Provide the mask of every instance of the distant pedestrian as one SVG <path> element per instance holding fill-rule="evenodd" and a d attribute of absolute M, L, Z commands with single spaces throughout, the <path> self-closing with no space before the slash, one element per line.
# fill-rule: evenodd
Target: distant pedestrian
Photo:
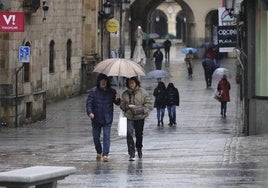
<path fill-rule="evenodd" d="M 168 39 L 167 38 L 164 42 L 165 56 L 166 61 L 169 62 L 170 60 L 170 53 L 171 41 Z"/>
<path fill-rule="evenodd" d="M 176 127 L 176 106 L 179 106 L 180 100 L 179 92 L 177 88 L 175 87 L 173 83 L 169 83 L 167 87 L 166 93 L 167 97 L 167 101 L 166 101 L 168 113 L 169 119 L 169 124 L 167 125 L 171 126 L 175 125 Z"/>
<path fill-rule="evenodd" d="M 219 48 L 217 47 L 214 48 L 215 54 L 215 68 L 220 68 L 221 66 L 221 60 L 223 56 L 223 55 L 220 51 L 219 53 Z"/>
<path fill-rule="evenodd" d="M 119 106 L 120 102 L 120 95 L 112 88 L 109 80 L 107 76 L 103 74 L 99 74 L 97 78 L 97 83 L 95 87 L 90 90 L 87 99 L 87 114 L 90 118 L 92 122 L 92 127 L 93 139 L 95 147 L 97 154 L 96 159 L 100 161 L 103 156 L 103 161 L 108 163 L 108 159 L 110 148 L 110 133 L 113 120 L 113 103 Z M 100 140 L 100 139 L 101 131 L 103 131 L 103 147 Z"/>
<path fill-rule="evenodd" d="M 155 98 L 154 107 L 156 108 L 157 112 L 157 117 L 158 123 L 157 121 L 157 126 L 164 125 L 163 120 L 165 114 L 166 102 L 166 97 L 167 99 L 166 92 L 166 88 L 165 84 L 161 81 L 159 81 L 157 86 L 154 90 L 153 94 Z"/>
<path fill-rule="evenodd" d="M 163 54 L 160 49 L 159 47 L 154 53 L 153 56 L 155 62 L 155 66 L 157 70 L 161 70 L 162 68 Z"/>
<path fill-rule="evenodd" d="M 184 60 L 186 64 L 188 72 L 188 77 L 191 78 L 192 78 L 193 70 L 193 58 L 194 56 L 192 50 L 189 50 L 189 53 L 187 53 L 185 58 Z"/>
<path fill-rule="evenodd" d="M 231 101 L 230 100 L 229 90 L 231 89 L 231 86 L 228 80 L 227 81 L 227 76 L 225 75 L 224 74 L 222 78 L 219 82 L 218 85 L 217 90 L 220 94 L 221 96 L 220 100 L 221 104 L 221 115 L 222 117 L 226 117 L 227 106 L 227 102 Z"/>
<path fill-rule="evenodd" d="M 129 161 L 134 161 L 135 159 L 135 146 L 136 148 L 138 153 L 138 157 L 142 159 L 143 153 L 142 155 L 143 139 L 144 121 L 147 116 L 148 116 L 150 111 L 153 109 L 150 96 L 147 91 L 140 86 L 140 81 L 135 77 L 131 77 L 133 78 L 127 78 L 126 80 L 126 84 L 127 90 L 125 90 L 122 94 L 122 100 L 120 107 L 124 113 L 124 114 L 127 119 L 127 138 L 126 136 L 127 142 L 129 158 Z M 140 108 L 139 112 L 133 112 L 136 107 Z M 135 143 L 133 138 L 135 134 L 136 138 L 136 143 Z"/>
<path fill-rule="evenodd" d="M 214 62 L 215 60 L 216 54 L 214 48 L 215 47 L 209 47 L 205 52 L 204 57 L 210 57 Z"/>
<path fill-rule="evenodd" d="M 209 57 L 207 57 L 203 60 L 202 64 L 204 71 L 205 79 L 207 88 L 211 87 L 212 83 L 212 75 L 215 69 L 215 65 L 213 60 Z"/>

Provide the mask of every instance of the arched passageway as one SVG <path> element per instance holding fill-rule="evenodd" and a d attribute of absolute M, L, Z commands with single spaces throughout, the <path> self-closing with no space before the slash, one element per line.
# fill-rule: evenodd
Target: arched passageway
<path fill-rule="evenodd" d="M 167 27 L 167 17 L 165 12 L 161 11 L 160 12 L 157 8 L 160 4 L 164 2 L 163 0 L 153 0 L 146 2 L 142 0 L 137 0 L 132 3 L 132 4 L 130 8 L 131 14 L 131 29 L 133 34 L 135 30 L 136 30 L 137 26 L 141 26 L 146 33 L 154 32 L 155 29 L 159 29 L 156 31 L 161 33 L 159 34 L 168 34 L 165 32 L 168 32 Z M 180 6 L 184 13 L 183 14 L 178 12 L 177 14 L 180 15 L 178 27 L 181 26 L 182 22 L 184 22 L 183 27 L 185 27 L 185 34 L 183 37 L 185 37 L 185 41 L 186 45 L 193 46 L 195 45 L 195 32 L 194 15 L 192 10 L 189 5 L 182 0 L 174 0 L 174 2 L 178 4 Z M 182 37 L 182 35 L 181 36 L 182 31 L 180 31 L 179 34 L 175 33 L 175 36 L 179 36 Z M 159 21 L 160 22 L 156 23 L 156 17 L 157 19 L 159 15 Z M 134 37 L 132 34 L 131 38 L 132 37 Z M 132 39 L 135 40 L 134 38 Z"/>
<path fill-rule="evenodd" d="M 133 49 L 135 42 L 135 37 L 134 33 L 137 28 L 137 26 L 141 26 L 144 32 L 149 33 L 155 32 L 161 35 L 170 34 L 174 35 L 175 38 L 182 42 L 185 46 L 189 46 L 199 48 L 203 48 L 205 43 L 213 43 L 213 41 L 216 41 L 215 34 L 215 30 L 218 20 L 217 10 L 222 4 L 218 1 L 212 2 L 209 0 L 198 1 L 192 0 L 172 0 L 135 0 L 130 7 L 130 18 L 131 16 L 130 28 L 131 32 L 130 39 Z M 160 7 L 165 4 L 167 8 L 161 9 Z M 157 24 L 156 20 L 159 16 L 159 21 Z M 200 58 L 203 54 L 199 53 L 198 55 Z M 171 16 L 173 21 L 175 23 L 171 23 Z M 168 6 L 169 2 L 172 6 Z M 180 7 L 176 9 L 173 7 Z M 202 6 L 202 9 L 199 8 Z"/>

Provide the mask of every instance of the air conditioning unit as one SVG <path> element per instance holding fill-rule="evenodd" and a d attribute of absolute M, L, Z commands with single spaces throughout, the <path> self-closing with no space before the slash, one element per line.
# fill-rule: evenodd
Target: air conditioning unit
<path fill-rule="evenodd" d="M 24 9 L 35 11 L 40 7 L 40 0 L 23 0 L 23 5 Z"/>
<path fill-rule="evenodd" d="M 11 1 L 9 0 L 0 0 L 0 10 L 10 10 L 11 8 Z"/>

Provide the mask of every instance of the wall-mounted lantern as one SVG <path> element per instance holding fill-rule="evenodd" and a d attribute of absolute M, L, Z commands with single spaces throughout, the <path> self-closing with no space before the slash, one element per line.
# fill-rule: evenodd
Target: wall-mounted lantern
<path fill-rule="evenodd" d="M 43 1 L 42 10 L 43 8 L 43 22 L 46 21 L 46 16 L 47 12 L 49 9 L 49 7 L 46 1 Z"/>

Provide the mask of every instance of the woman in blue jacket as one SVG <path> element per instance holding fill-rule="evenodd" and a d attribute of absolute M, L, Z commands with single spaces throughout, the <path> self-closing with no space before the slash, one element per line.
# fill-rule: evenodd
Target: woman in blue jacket
<path fill-rule="evenodd" d="M 97 83 L 96 87 L 92 88 L 89 92 L 87 100 L 87 114 L 90 118 L 92 122 L 92 126 L 93 138 L 97 155 L 96 160 L 100 160 L 102 156 L 104 162 L 108 162 L 108 159 L 110 147 L 110 133 L 113 120 L 113 103 L 119 106 L 120 102 L 120 96 L 115 89 L 111 88 L 110 82 L 107 76 L 103 74 L 99 74 L 97 78 Z M 100 140 L 100 139 L 101 130 L 103 130 L 103 147 Z"/>

